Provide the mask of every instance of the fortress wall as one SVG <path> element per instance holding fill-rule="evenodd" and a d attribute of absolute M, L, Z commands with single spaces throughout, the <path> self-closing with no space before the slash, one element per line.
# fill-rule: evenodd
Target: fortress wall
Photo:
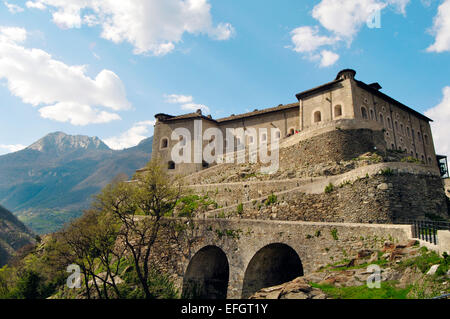
<path fill-rule="evenodd" d="M 297 134 L 289 138 L 280 146 L 279 155 L 279 167 L 283 170 L 294 170 L 303 168 L 307 165 L 314 165 L 320 163 L 337 162 L 345 160 L 351 160 L 367 152 L 381 151 L 385 150 L 385 144 L 383 136 L 383 132 L 366 128 L 348 129 L 341 128 L 340 126 L 332 126 L 330 131 L 330 127 L 326 127 L 324 132 L 320 134 L 315 134 L 306 139 L 297 140 L 303 134 Z M 219 180 L 218 176 L 223 176 L 223 181 L 232 174 L 232 169 L 241 164 L 222 164 L 208 169 L 202 172 L 198 172 L 188 177 L 186 181 L 190 184 L 195 184 L 208 183 L 209 179 Z M 253 170 L 259 171 L 262 166 L 268 166 L 268 164 L 263 164 L 259 163 L 251 164 Z M 341 122 L 342 127 L 354 127 L 346 122 Z M 247 156 L 246 165 L 249 165 Z"/>
<path fill-rule="evenodd" d="M 411 226 L 403 225 L 390 225 L 343 223 L 302 222 L 223 219 L 190 220 L 189 224 L 194 226 L 187 234 L 191 241 L 181 235 L 177 240 L 169 239 L 168 234 L 162 233 L 152 252 L 152 265 L 156 265 L 165 272 L 169 272 L 177 287 L 181 290 L 183 286 L 183 278 L 190 262 L 199 250 L 207 246 L 219 247 L 226 255 L 229 266 L 229 279 L 227 293 L 227 298 L 241 298 L 243 283 L 245 279 L 245 273 L 252 258 L 263 248 L 275 243 L 280 243 L 293 248 L 300 258 L 303 270 L 305 275 L 317 270 L 322 266 L 344 260 L 356 255 L 361 249 L 380 249 L 386 241 L 405 244 L 411 237 Z M 210 260 L 204 260 L 204 267 L 208 267 Z M 268 264 L 272 259 L 267 259 Z"/>
<path fill-rule="evenodd" d="M 206 213 L 210 217 L 238 217 L 260 219 L 295 220 L 338 222 L 377 223 L 390 223 L 412 219 L 421 219 L 441 217 L 448 217 L 447 206 L 441 180 L 438 176 L 432 174 L 395 172 L 391 175 L 378 174 L 367 177 L 359 177 L 353 181 L 349 172 L 345 178 L 341 176 L 332 178 L 318 179 L 315 183 L 307 184 L 290 190 L 275 193 L 278 202 L 273 205 L 266 206 L 267 195 L 243 203 L 243 212 L 238 215 L 238 208 L 236 204 Z M 325 186 L 334 181 L 334 191 L 325 194 Z"/>

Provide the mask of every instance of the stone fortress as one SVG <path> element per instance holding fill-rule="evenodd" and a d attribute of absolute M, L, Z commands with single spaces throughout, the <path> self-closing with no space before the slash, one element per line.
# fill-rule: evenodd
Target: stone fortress
<path fill-rule="evenodd" d="M 309 138 L 344 127 L 348 130 L 359 130 L 364 129 L 370 135 L 366 145 L 367 151 L 372 151 L 374 146 L 381 151 L 388 149 L 404 151 L 409 155 L 431 166 L 437 166 L 436 157 L 429 123 L 430 119 L 381 92 L 381 87 L 378 83 L 366 84 L 355 79 L 356 71 L 347 69 L 339 72 L 335 80 L 312 89 L 296 94 L 298 102 L 260 110 L 256 110 L 252 112 L 218 119 L 213 119 L 210 115 L 206 116 L 199 110 L 195 113 L 173 116 L 161 113 L 155 116 L 157 120 L 154 131 L 153 154 L 159 157 L 175 172 L 190 173 L 201 170 L 208 166 L 203 163 L 194 163 L 194 150 L 191 151 L 192 157 L 191 163 L 184 163 L 177 165 L 171 162 L 171 154 L 172 148 L 179 140 L 172 141 L 171 135 L 176 128 L 185 128 L 189 130 L 193 139 L 194 133 L 194 120 L 202 121 L 202 135 L 206 129 L 213 127 L 220 129 L 224 137 L 226 128 L 261 129 L 279 128 L 280 134 L 276 137 L 281 139 L 282 145 L 286 138 L 298 134 L 297 139 Z M 338 147 L 344 152 L 355 147 L 350 144 L 358 143 L 357 139 L 343 141 Z M 253 137 L 248 136 L 245 145 L 253 144 Z M 272 143 L 270 133 L 267 137 L 268 144 Z M 237 141 L 237 145 L 242 141 Z"/>
<path fill-rule="evenodd" d="M 196 297 L 211 298 L 246 298 L 259 289 L 282 283 L 312 272 L 319 265 L 342 259 L 364 247 L 375 248 L 384 241 L 404 242 L 413 237 L 411 226 L 401 224 L 413 220 L 449 220 L 448 200 L 445 195 L 443 177 L 448 173 L 441 170 L 435 152 L 430 125 L 430 119 L 381 92 L 379 83 L 366 84 L 355 79 L 356 71 L 348 69 L 339 72 L 335 80 L 296 95 L 298 102 L 219 119 L 203 115 L 200 111 L 179 116 L 156 114 L 152 156 L 161 159 L 168 171 L 183 175 L 188 189 L 205 200 L 209 205 L 199 208 L 195 215 L 195 227 L 191 236 L 154 252 L 156 261 L 172 274 L 184 295 L 195 287 L 201 287 Z M 178 128 L 185 128 L 194 136 L 194 121 L 202 121 L 202 133 L 210 127 L 218 128 L 225 135 L 226 128 L 265 129 L 277 128 L 280 133 L 274 136 L 267 134 L 264 138 L 268 144 L 273 144 L 272 138 L 277 138 L 279 145 L 279 169 L 271 174 L 261 173 L 262 163 L 219 163 L 211 165 L 200 162 L 175 164 L 171 157 L 172 148 L 183 141 L 183 136 L 172 139 L 172 132 Z M 450 237 L 447 232 L 440 235 L 437 249 L 450 251 Z M 167 255 L 171 247 L 181 247 L 182 253 Z M 255 141 L 249 135 L 244 135 L 246 147 Z M 212 141 L 205 140 L 203 147 Z"/>
<path fill-rule="evenodd" d="M 199 195 L 207 195 L 217 203 L 216 208 L 204 213 L 207 217 L 217 216 L 234 217 L 248 218 L 340 222 L 388 223 L 404 221 L 411 219 L 448 218 L 448 211 L 440 169 L 435 152 L 430 124 L 432 120 L 381 92 L 381 87 L 378 83 L 366 84 L 355 79 L 356 72 L 350 68 L 339 72 L 333 81 L 297 94 L 298 102 L 218 119 L 203 115 L 200 111 L 178 116 L 156 114 L 152 156 L 160 159 L 170 172 L 186 175 L 187 186 Z M 184 143 L 185 147 L 191 147 L 192 160 L 187 163 L 175 164 L 170 157 L 174 145 L 194 136 L 194 124 L 201 120 L 203 132 L 212 127 L 219 129 L 225 137 L 227 128 L 242 129 L 245 133 L 251 129 L 278 129 L 277 135 L 265 134 L 259 137 L 259 144 L 264 140 L 270 145 L 276 137 L 279 147 L 279 170 L 272 174 L 260 174 L 261 163 L 224 163 L 209 165 L 204 162 L 194 163 L 194 143 Z M 180 127 L 190 132 L 190 136 L 178 136 L 173 140 L 172 132 Z M 248 145 L 255 142 L 255 137 L 245 134 L 244 152 L 248 155 Z M 263 203 L 271 193 L 280 200 L 269 207 Z M 238 140 L 234 144 L 234 151 L 242 141 Z M 203 148 L 212 141 L 203 140 Z"/>

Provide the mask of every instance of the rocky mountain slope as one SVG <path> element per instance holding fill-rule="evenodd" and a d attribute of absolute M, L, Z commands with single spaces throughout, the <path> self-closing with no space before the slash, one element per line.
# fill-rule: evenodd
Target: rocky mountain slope
<path fill-rule="evenodd" d="M 92 196 L 100 190 L 115 176 L 120 173 L 130 176 L 150 160 L 152 144 L 152 138 L 147 138 L 135 147 L 119 151 L 112 150 L 97 137 L 79 136 L 73 136 L 60 132 L 56 132 L 48 135 L 21 151 L 0 156 L 0 204 L 14 212 L 16 216 L 37 233 L 45 233 L 54 231 L 67 221 L 80 215 L 83 209 L 88 207 Z"/>
<path fill-rule="evenodd" d="M 28 244 L 34 243 L 34 236 L 30 230 L 22 223 L 10 212 L 4 208 L 5 207 L 0 206 L 0 267 L 2 267 L 14 253 L 15 251 Z"/>

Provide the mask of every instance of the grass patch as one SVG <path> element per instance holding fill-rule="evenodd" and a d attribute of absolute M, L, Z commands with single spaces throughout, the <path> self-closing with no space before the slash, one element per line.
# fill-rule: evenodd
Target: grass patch
<path fill-rule="evenodd" d="M 312 287 L 321 289 L 325 293 L 331 297 L 337 299 L 407 299 L 407 296 L 411 289 L 410 287 L 403 289 L 395 287 L 396 281 L 390 281 L 388 282 L 381 282 L 381 288 L 377 289 L 378 288 L 369 289 L 366 285 L 351 287 L 337 287 L 330 285 L 323 285 L 315 283 L 311 283 Z"/>

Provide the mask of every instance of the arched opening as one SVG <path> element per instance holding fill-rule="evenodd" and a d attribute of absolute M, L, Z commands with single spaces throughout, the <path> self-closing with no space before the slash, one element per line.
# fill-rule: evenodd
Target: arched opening
<path fill-rule="evenodd" d="M 228 260 L 224 252 L 219 248 L 215 246 L 206 246 L 196 253 L 190 262 L 184 276 L 182 294 L 182 299 L 226 299 L 229 277 L 229 267 Z"/>
<path fill-rule="evenodd" d="M 361 112 L 363 120 L 364 119 L 368 119 L 367 109 L 365 107 L 361 107 Z"/>
<path fill-rule="evenodd" d="M 168 138 L 163 138 L 162 140 L 161 138 L 161 142 L 160 149 L 164 149 L 168 147 Z"/>
<path fill-rule="evenodd" d="M 287 282 L 303 275 L 303 269 L 301 261 L 296 251 L 287 245 L 279 243 L 274 243 L 266 246 L 259 250 L 253 257 L 247 267 L 244 278 L 242 293 L 242 298 L 248 298 L 260 289 L 273 286 Z"/>
<path fill-rule="evenodd" d="M 334 113 L 335 117 L 341 117 L 342 115 L 342 106 L 340 105 L 336 105 L 334 108 Z"/>
<path fill-rule="evenodd" d="M 314 114 L 314 123 L 322 122 L 321 121 L 321 113 L 320 111 L 316 111 Z"/>
<path fill-rule="evenodd" d="M 175 168 L 175 162 L 171 161 L 169 161 L 168 164 L 168 169 L 170 170 L 174 170 Z"/>
<path fill-rule="evenodd" d="M 379 115 L 380 121 L 382 124 L 384 128 L 384 121 L 383 114 L 381 113 Z"/>

